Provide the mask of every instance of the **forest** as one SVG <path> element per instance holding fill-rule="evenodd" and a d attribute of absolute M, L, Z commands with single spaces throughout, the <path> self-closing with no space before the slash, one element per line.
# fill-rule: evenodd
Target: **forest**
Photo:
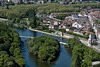
<path fill-rule="evenodd" d="M 43 19 L 36 17 L 36 15 L 37 13 L 42 14 L 49 14 L 55 12 L 80 12 L 82 8 L 83 9 L 84 9 L 88 7 L 89 6 L 92 8 L 100 8 L 100 3 L 90 3 L 86 4 L 88 3 L 79 4 L 81 3 L 77 4 L 73 4 L 69 6 L 67 5 L 63 5 L 56 3 L 48 3 L 44 4 L 27 4 L 29 5 L 24 4 L 18 5 L 8 6 L 0 8 L 0 18 L 4 18 L 8 19 L 8 23 L 9 21 L 8 25 L 11 26 L 12 26 L 20 28 L 32 27 L 33 28 L 39 27 L 41 21 L 43 21 Z M 67 15 L 58 15 L 57 18 L 62 19 L 60 20 L 65 19 L 63 18 Z"/>
<path fill-rule="evenodd" d="M 41 36 L 31 39 L 30 40 L 29 38 L 27 42 L 30 49 L 29 48 L 30 53 L 38 58 L 42 61 L 46 61 L 50 63 L 56 59 L 59 55 L 60 49 L 60 45 L 58 41 L 59 40 L 57 40 L 50 36 Z"/>
<path fill-rule="evenodd" d="M 80 12 L 80 9 L 83 9 L 88 7 L 89 6 L 92 8 L 100 8 L 100 3 L 90 3 L 86 4 L 88 3 L 78 4 L 74 4 L 70 6 L 66 5 L 62 5 L 57 3 L 49 3 L 45 4 L 35 4 L 31 5 L 33 4 L 29 5 L 31 4 L 25 5 L 26 4 L 20 5 L 16 5 L 5 7 L 0 8 L 0 17 L 5 18 L 11 19 L 14 18 L 21 18 L 25 17 L 23 18 L 28 17 L 28 13 L 30 10 L 34 10 L 35 8 L 36 12 L 36 13 L 45 14 L 49 14 L 55 12 Z"/>
<path fill-rule="evenodd" d="M 74 37 L 74 38 L 67 39 L 67 43 L 72 50 L 72 67 L 91 67 L 93 61 L 100 61 L 100 53 L 98 52 L 97 52 L 91 48 L 90 48 L 86 46 L 81 43 L 78 37 Z"/>
<path fill-rule="evenodd" d="M 5 24 L 1 22 L 0 23 L 0 67 L 25 67 L 25 62 L 23 57 L 21 53 L 20 39 L 19 35 L 16 31 L 11 29 Z"/>

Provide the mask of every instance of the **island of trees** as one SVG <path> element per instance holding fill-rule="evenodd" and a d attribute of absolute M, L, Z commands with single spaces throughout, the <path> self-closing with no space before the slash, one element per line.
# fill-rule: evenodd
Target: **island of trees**
<path fill-rule="evenodd" d="M 24 67 L 25 66 L 25 62 L 23 57 L 21 53 L 20 44 L 20 38 L 18 33 L 11 29 L 5 24 L 0 22 L 0 67 Z"/>
<path fill-rule="evenodd" d="M 35 56 L 37 56 L 37 58 L 38 58 L 42 61 L 46 61 L 50 63 L 56 59 L 57 57 L 58 56 L 59 56 L 60 49 L 60 45 L 58 41 L 59 40 L 54 39 L 53 37 L 47 36 L 40 36 L 32 39 L 28 39 L 28 41 L 27 42 L 30 49 L 30 53 Z"/>
<path fill-rule="evenodd" d="M 92 66 L 92 62 L 95 61 L 100 61 L 100 53 L 98 52 L 97 52 L 91 48 L 90 48 L 86 46 L 81 43 L 78 37 L 74 37 L 74 38 L 67 39 L 67 43 L 72 50 L 72 67 L 91 67 Z"/>

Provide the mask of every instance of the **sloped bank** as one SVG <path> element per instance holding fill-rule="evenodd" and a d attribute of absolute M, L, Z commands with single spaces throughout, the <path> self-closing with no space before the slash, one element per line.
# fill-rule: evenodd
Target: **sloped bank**
<path fill-rule="evenodd" d="M 73 38 L 67 39 L 67 42 L 69 46 L 72 50 L 72 67 L 91 67 L 93 62 L 98 61 L 100 61 L 100 53 L 98 52 L 97 52 L 91 48 L 90 48 L 86 46 L 82 43 L 80 42 L 79 38 L 75 37 Z"/>

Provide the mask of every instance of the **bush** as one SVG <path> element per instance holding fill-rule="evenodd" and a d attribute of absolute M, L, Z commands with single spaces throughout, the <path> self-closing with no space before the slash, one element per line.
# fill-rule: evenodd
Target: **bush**
<path fill-rule="evenodd" d="M 68 32 L 67 30 L 67 34 L 69 34 L 80 37 L 88 39 L 88 36 L 84 35 L 86 36 L 80 35 L 72 32 Z"/>

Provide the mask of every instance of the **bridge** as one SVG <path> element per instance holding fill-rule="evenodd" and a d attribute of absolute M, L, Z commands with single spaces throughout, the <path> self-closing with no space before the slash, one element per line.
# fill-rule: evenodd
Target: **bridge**
<path fill-rule="evenodd" d="M 35 37 L 27 36 L 21 36 L 19 37 L 26 38 L 33 38 Z"/>
<path fill-rule="evenodd" d="M 96 62 L 92 62 L 92 67 L 95 65 L 99 65 L 100 63 L 100 61 L 94 61 Z"/>
<path fill-rule="evenodd" d="M 19 37 L 26 38 L 33 38 L 35 37 L 29 36 L 21 36 Z M 59 42 L 59 43 L 65 45 L 69 45 L 63 42 Z"/>
<path fill-rule="evenodd" d="M 59 42 L 60 44 L 67 45 L 67 44 L 63 42 Z"/>

